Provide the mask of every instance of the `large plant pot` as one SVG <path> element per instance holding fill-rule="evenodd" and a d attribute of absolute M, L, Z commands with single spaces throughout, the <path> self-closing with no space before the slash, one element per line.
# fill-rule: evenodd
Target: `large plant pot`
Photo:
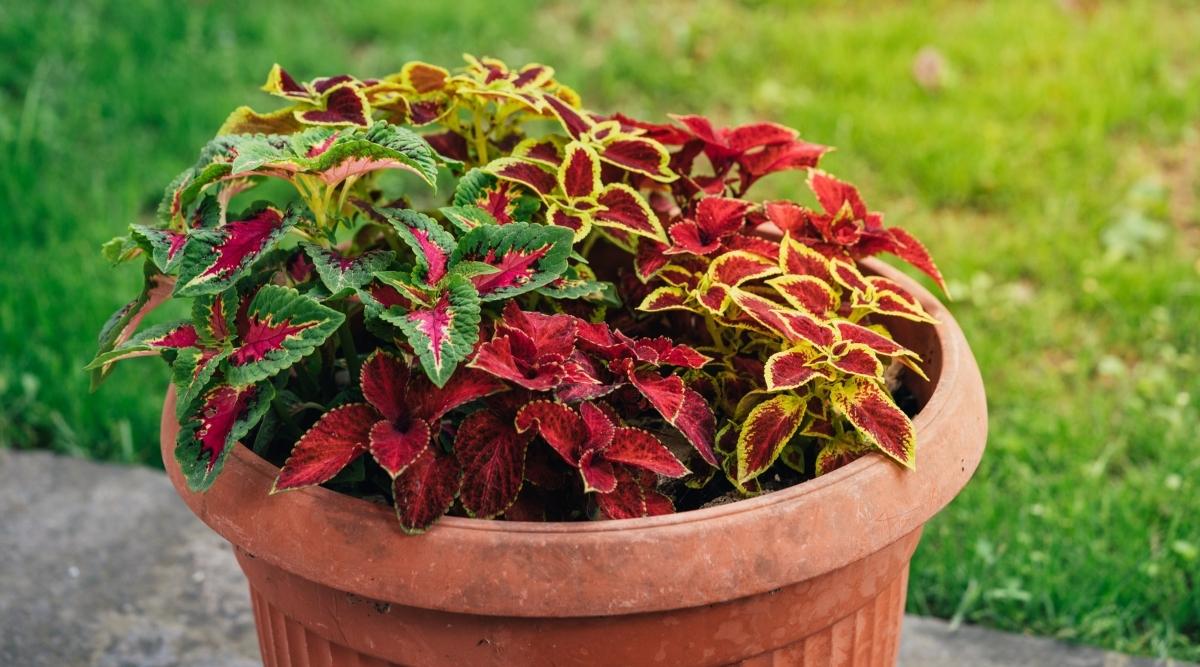
<path fill-rule="evenodd" d="M 749 500 L 669 516 L 588 523 L 525 523 L 445 517 L 422 537 L 402 535 L 390 508 L 317 488 L 268 496 L 277 468 L 238 445 L 215 484 L 203 495 L 188 491 L 174 457 L 174 393 L 168 393 L 162 419 L 162 449 L 168 472 L 181 497 L 202 520 L 232 543 L 249 582 L 264 663 L 269 666 L 541 666 L 891 665 L 895 663 L 910 560 L 925 522 L 952 499 L 972 475 L 984 450 L 987 412 L 981 378 L 964 336 L 948 312 L 924 289 L 881 263 L 867 262 L 867 269 L 901 281 L 941 323 L 936 328 L 894 322 L 895 336 L 927 360 L 930 381 L 911 385 L 925 405 L 914 420 L 919 440 L 917 470 L 908 472 L 880 455 L 870 455 L 818 479 Z"/>

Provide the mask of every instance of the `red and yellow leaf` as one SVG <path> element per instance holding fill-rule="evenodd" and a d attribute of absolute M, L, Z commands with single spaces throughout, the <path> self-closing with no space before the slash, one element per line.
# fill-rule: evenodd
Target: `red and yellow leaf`
<path fill-rule="evenodd" d="M 632 188 L 622 183 L 607 184 L 596 199 L 600 207 L 593 215 L 595 224 L 619 229 L 663 243 L 667 242 L 667 237 L 657 216 L 639 193 Z"/>
<path fill-rule="evenodd" d="M 771 466 L 799 427 L 805 415 L 806 401 L 793 395 L 783 394 L 764 401 L 751 410 L 739 433 L 736 452 L 737 462 L 737 481 L 743 484 L 761 474 Z"/>
<path fill-rule="evenodd" d="M 832 406 L 854 426 L 865 440 L 893 459 L 910 468 L 915 467 L 915 431 L 910 420 L 895 404 L 891 397 L 879 386 L 878 382 L 867 378 L 855 377 L 833 388 L 830 397 Z"/>
<path fill-rule="evenodd" d="M 766 387 L 769 392 L 798 389 L 816 378 L 821 377 L 828 379 L 824 372 L 811 366 L 810 363 L 819 358 L 818 354 L 810 348 L 802 346 L 781 351 L 773 355 L 767 360 L 764 371 Z"/>
<path fill-rule="evenodd" d="M 573 142 L 565 148 L 563 162 L 558 166 L 557 175 L 559 188 L 570 199 L 590 199 L 598 194 L 602 186 L 600 176 L 600 162 L 594 151 L 587 145 L 579 142 Z"/>

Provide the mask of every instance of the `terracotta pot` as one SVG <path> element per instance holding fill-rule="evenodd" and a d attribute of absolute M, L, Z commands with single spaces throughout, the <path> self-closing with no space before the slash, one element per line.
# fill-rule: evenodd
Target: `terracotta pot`
<path fill-rule="evenodd" d="M 168 472 L 181 497 L 202 520 L 232 543 L 249 581 L 264 663 L 269 666 L 540 666 L 890 665 L 895 663 L 910 559 L 924 523 L 958 493 L 974 471 L 985 447 L 986 409 L 981 377 L 963 335 L 948 312 L 928 292 L 882 263 L 868 262 L 867 269 L 902 281 L 942 323 L 935 328 L 895 323 L 895 336 L 926 359 L 931 382 L 911 386 L 925 404 L 915 419 L 918 441 L 918 469 L 910 472 L 875 454 L 813 481 L 748 500 L 674 515 L 629 520 L 573 523 L 522 523 L 446 517 L 419 538 L 402 535 L 389 508 L 318 488 L 268 496 L 277 468 L 238 445 L 215 484 L 203 495 L 188 491 L 174 458 L 174 393 L 168 393 L 162 419 L 162 449 Z"/>

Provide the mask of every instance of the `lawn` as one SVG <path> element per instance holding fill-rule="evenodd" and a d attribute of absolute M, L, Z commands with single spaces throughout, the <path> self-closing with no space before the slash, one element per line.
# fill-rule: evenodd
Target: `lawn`
<path fill-rule="evenodd" d="M 136 269 L 110 270 L 96 248 L 133 221 L 149 219 L 166 181 L 187 165 L 234 105 L 271 103 L 257 88 L 276 60 L 304 78 L 346 70 L 383 75 L 408 58 L 455 64 L 463 51 L 551 63 L 600 110 L 615 105 L 658 119 L 668 112 L 705 112 L 728 122 L 773 118 L 796 127 L 810 140 L 838 146 L 825 166 L 863 186 L 870 204 L 925 238 L 951 281 L 954 308 L 984 371 L 991 416 L 990 447 L 972 485 L 928 527 L 913 565 L 909 610 L 1151 655 L 1200 660 L 1200 283 L 1200 8 L 1189 2 L 759 2 L 414 2 L 330 3 L 307 9 L 299 2 L 119 2 L 0 3 L 0 249 L 0 443 L 156 465 L 158 410 L 167 375 L 158 361 L 129 362 L 96 394 L 88 394 L 85 373 L 99 325 L 135 289 Z M 914 80 L 913 59 L 927 46 L 940 56 L 933 88 Z M 763 196 L 794 193 L 804 186 L 794 173 L 764 182 Z"/>

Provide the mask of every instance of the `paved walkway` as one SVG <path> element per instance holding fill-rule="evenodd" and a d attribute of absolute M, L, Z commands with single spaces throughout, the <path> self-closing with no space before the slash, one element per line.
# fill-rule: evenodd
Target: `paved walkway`
<path fill-rule="evenodd" d="M 178 499 L 163 474 L 147 469 L 98 464 L 39 453 L 16 453 L 0 449 L 0 667 L 253 667 L 259 664 L 247 592 L 228 545 L 194 518 Z M 972 627 L 952 631 L 942 620 L 907 617 L 899 663 L 905 667 L 1125 667 L 1184 664 L 1130 658 L 1097 650 Z"/>

